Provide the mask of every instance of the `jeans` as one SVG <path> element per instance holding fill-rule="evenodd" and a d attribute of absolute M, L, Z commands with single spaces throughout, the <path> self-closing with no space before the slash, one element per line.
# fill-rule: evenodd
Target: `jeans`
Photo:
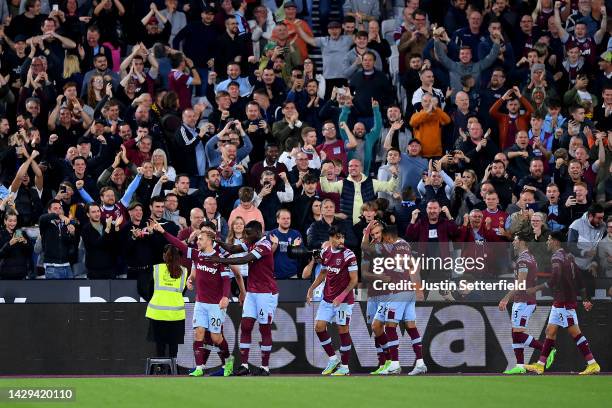
<path fill-rule="evenodd" d="M 195 96 L 198 97 L 202 97 L 206 96 L 206 94 L 208 83 L 208 68 L 204 68 L 196 67 L 196 69 L 201 79 L 201 85 L 197 86 L 194 86 L 195 90 Z"/>
<path fill-rule="evenodd" d="M 46 279 L 73 279 L 73 273 L 70 265 L 64 266 L 58 266 L 47 265 L 45 268 L 45 275 Z"/>

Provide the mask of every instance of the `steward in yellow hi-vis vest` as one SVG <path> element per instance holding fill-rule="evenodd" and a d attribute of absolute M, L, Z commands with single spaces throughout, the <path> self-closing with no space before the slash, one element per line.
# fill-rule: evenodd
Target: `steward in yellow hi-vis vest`
<path fill-rule="evenodd" d="M 146 316 L 150 322 L 148 339 L 156 343 L 157 347 L 157 357 L 166 357 L 166 343 L 169 348 L 169 357 L 176 357 L 178 349 L 178 344 L 182 344 L 184 340 L 185 318 L 185 306 L 183 296 L 188 274 L 186 269 L 180 265 L 181 259 L 180 253 L 177 248 L 167 245 L 164 251 L 164 262 L 153 266 L 154 288 L 154 293 L 147 307 Z"/>

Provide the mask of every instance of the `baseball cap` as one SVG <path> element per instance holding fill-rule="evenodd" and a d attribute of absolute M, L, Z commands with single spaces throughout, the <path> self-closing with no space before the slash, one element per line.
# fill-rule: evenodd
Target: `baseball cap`
<path fill-rule="evenodd" d="M 612 62 L 612 51 L 606 51 L 600 55 L 600 59 L 605 61 L 609 63 Z"/>
<path fill-rule="evenodd" d="M 408 144 L 409 145 L 413 143 L 419 143 L 417 144 L 421 145 L 421 143 L 418 139 L 414 138 L 410 140 Z"/>
<path fill-rule="evenodd" d="M 216 12 L 214 8 L 208 5 L 207 5 L 203 7 L 202 12 L 208 14 L 215 14 Z"/>
<path fill-rule="evenodd" d="M 137 207 L 141 207 L 139 208 L 144 209 L 143 205 L 140 203 L 136 201 L 132 203 L 128 206 L 128 211 L 130 211 L 136 208 Z"/>
<path fill-rule="evenodd" d="M 327 24 L 327 28 L 340 28 L 342 27 L 340 22 L 336 21 L 331 21 Z"/>
<path fill-rule="evenodd" d="M 537 64 L 533 64 L 531 68 L 531 72 L 533 73 L 537 71 L 545 71 L 545 65 L 540 63 L 535 63 Z"/>
<path fill-rule="evenodd" d="M 91 138 L 82 136 L 78 138 L 77 143 L 79 145 L 85 143 L 91 143 Z"/>
<path fill-rule="evenodd" d="M 22 34 L 17 34 L 15 37 L 14 42 L 24 42 L 26 41 L 28 37 L 26 35 Z"/>
<path fill-rule="evenodd" d="M 286 2 L 283 6 L 285 8 L 297 8 L 297 7 L 296 3 L 292 1 L 290 1 Z"/>

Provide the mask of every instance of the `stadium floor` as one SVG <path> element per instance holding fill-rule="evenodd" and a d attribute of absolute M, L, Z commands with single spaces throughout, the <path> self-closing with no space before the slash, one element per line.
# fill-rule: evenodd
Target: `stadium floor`
<path fill-rule="evenodd" d="M 190 406 L 217 407 L 263 407 L 267 408 L 322 407 L 405 407 L 409 406 L 462 408 L 478 406 L 478 408 L 517 405 L 521 406 L 586 407 L 607 407 L 612 399 L 612 378 L 610 374 L 586 377 L 559 374 L 554 375 L 513 377 L 494 375 L 431 375 L 419 377 L 398 376 L 385 378 L 359 375 L 349 377 L 287 376 L 227 378 L 211 377 L 192 378 L 186 377 L 161 377 L 113 376 L 82 377 L 0 378 L 0 389 L 32 387 L 73 388 L 76 398 L 76 402 L 29 402 L 9 403 L 0 400 L 0 406 L 33 407 L 47 406 L 60 407 L 186 407 Z"/>

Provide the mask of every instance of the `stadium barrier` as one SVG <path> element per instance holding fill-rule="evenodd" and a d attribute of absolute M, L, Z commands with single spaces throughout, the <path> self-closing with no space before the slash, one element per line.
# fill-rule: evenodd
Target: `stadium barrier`
<path fill-rule="evenodd" d="M 145 340 L 148 326 L 145 316 L 146 303 L 13 304 L 8 302 L 0 306 L 0 362 L 0 375 L 41 375 L 45 374 L 100 375 L 142 374 L 145 359 L 154 355 L 154 345 Z M 498 373 L 515 364 L 511 344 L 509 312 L 499 311 L 496 303 L 446 303 L 422 302 L 417 308 L 417 325 L 423 338 L 424 357 L 430 373 Z M 270 364 L 274 374 L 319 373 L 326 360 L 313 329 L 317 304 L 307 305 L 303 302 L 280 302 L 273 326 L 274 344 Z M 612 371 L 612 303 L 600 300 L 588 314 L 580 307 L 578 314 L 581 328 L 603 370 Z M 350 325 L 353 342 L 352 371 L 356 373 L 371 371 L 378 361 L 365 317 L 365 301 L 355 305 Z M 559 351 L 551 371 L 569 372 L 581 370 L 585 364 L 569 335 L 562 329 L 557 340 Z M 240 306 L 232 303 L 223 329 L 230 347 L 236 354 L 239 335 Z M 194 304 L 187 304 L 185 344 L 179 348 L 179 366 L 193 367 L 191 318 Z M 547 303 L 539 305 L 529 324 L 529 334 L 542 339 L 551 306 Z M 400 333 L 400 359 L 403 366 L 411 366 L 414 361 L 409 335 Z M 259 332 L 254 328 L 250 363 L 260 363 Z M 220 364 L 216 354 L 212 353 L 207 368 Z M 529 347 L 525 351 L 526 360 L 534 360 L 533 351 Z"/>

